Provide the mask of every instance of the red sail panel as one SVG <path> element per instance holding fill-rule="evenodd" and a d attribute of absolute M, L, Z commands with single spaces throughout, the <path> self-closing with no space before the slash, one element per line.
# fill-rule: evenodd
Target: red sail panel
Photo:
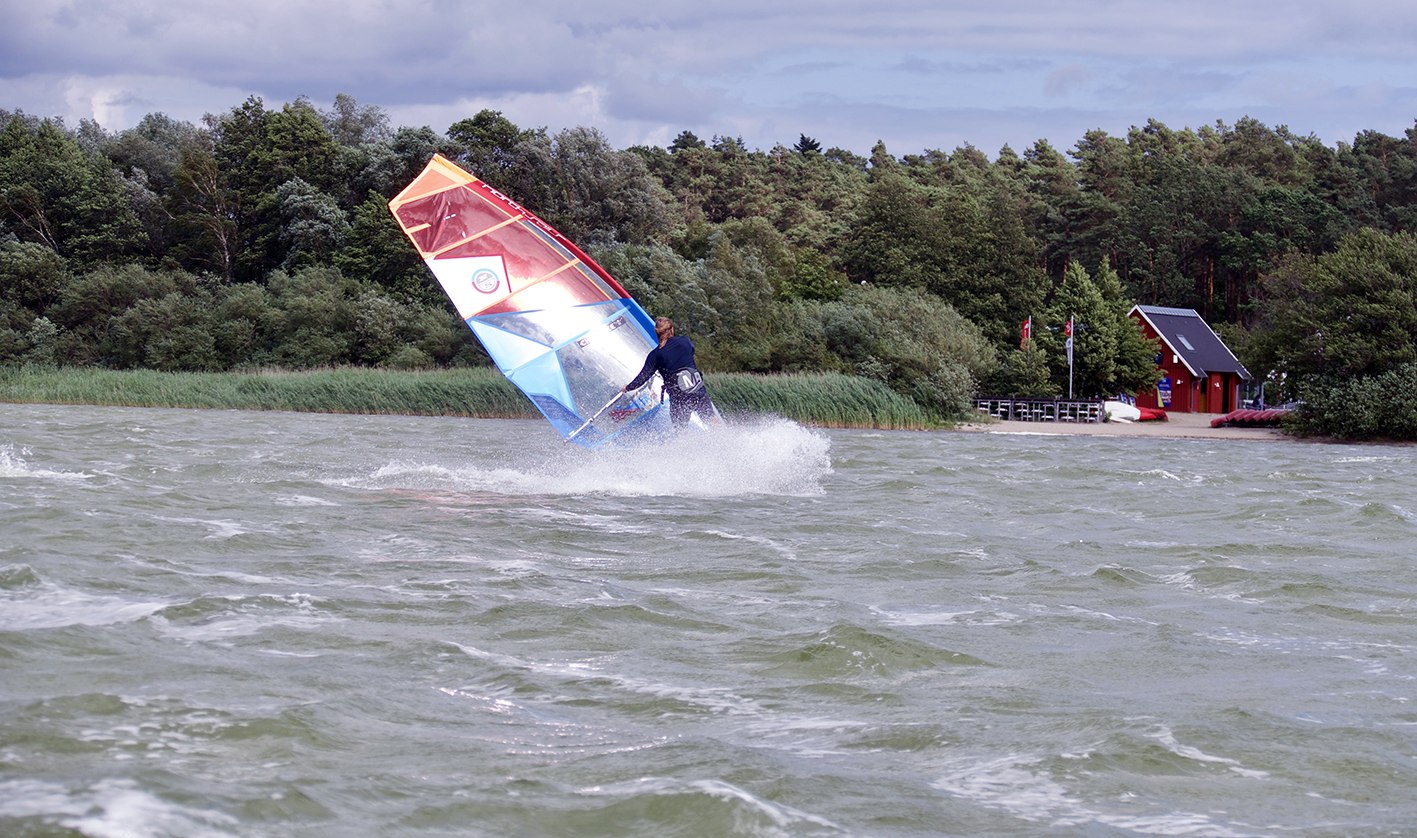
<path fill-rule="evenodd" d="M 509 296 L 554 276 L 559 283 L 574 287 L 570 294 L 581 303 L 629 297 L 619 283 L 559 232 L 521 206 L 440 155 L 435 156 L 421 175 L 389 203 L 391 211 L 445 287 L 465 281 L 461 276 L 448 276 L 438 263 L 448 260 L 493 256 L 501 257 L 506 274 L 506 284 L 478 295 L 470 310 L 459 309 L 464 318 L 491 309 L 508 310 Z M 532 299 L 515 303 L 515 310 L 525 310 Z"/>

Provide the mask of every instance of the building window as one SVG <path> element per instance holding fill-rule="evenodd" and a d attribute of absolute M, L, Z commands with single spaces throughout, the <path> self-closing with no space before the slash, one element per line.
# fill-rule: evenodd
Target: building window
<path fill-rule="evenodd" d="M 1195 348 L 1191 345 L 1184 335 L 1178 334 L 1176 336 L 1180 343 L 1189 351 L 1195 352 Z"/>

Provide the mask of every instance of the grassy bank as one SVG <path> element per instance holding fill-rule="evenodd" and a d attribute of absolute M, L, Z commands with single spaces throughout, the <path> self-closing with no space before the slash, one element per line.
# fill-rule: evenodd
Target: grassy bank
<path fill-rule="evenodd" d="M 312 371 L 264 371 L 217 373 L 167 373 L 148 370 L 56 369 L 0 367 L 0 402 L 155 407 L 237 409 L 340 413 L 460 416 L 480 418 L 531 418 L 539 415 L 525 397 L 493 368 L 408 372 L 355 368 Z M 706 376 L 716 403 L 727 414 L 774 414 L 816 426 L 900 429 L 921 429 L 940 425 L 916 404 L 872 380 L 834 374 L 763 376 L 732 374 Z"/>
<path fill-rule="evenodd" d="M 940 427 L 943 423 L 928 415 L 918 403 L 897 393 L 878 381 L 846 375 L 821 373 L 815 374 L 770 375 L 729 374 L 706 376 L 713 398 L 720 410 L 728 414 L 776 414 L 809 425 L 844 428 L 919 429 Z"/>

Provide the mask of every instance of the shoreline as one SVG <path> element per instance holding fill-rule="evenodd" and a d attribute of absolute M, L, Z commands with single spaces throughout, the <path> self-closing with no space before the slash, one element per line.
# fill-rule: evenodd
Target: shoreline
<path fill-rule="evenodd" d="M 990 433 L 1012 435 L 1074 436 L 1267 441 L 1324 441 L 1286 435 L 1276 428 L 1211 427 L 1208 422 L 1218 414 L 1170 414 L 1168 420 L 1139 423 L 1112 422 L 1094 423 L 1066 423 L 1005 420 L 971 421 L 941 428 L 917 429 L 928 433 L 937 432 Z M 0 398 L 0 403 L 20 405 L 86 406 L 167 409 L 222 410 L 360 415 L 447 416 L 471 419 L 500 419 L 531 420 L 541 418 L 531 413 L 442 413 L 396 410 L 371 411 L 367 409 L 264 407 L 233 405 L 162 405 L 121 402 L 39 400 L 33 401 Z M 805 426 L 834 429 L 908 430 L 874 425 L 841 424 L 784 416 Z"/>
<path fill-rule="evenodd" d="M 1170 413 L 1166 421 L 1133 422 L 1070 423 L 1005 420 L 973 421 L 960 424 L 954 429 L 963 432 L 1033 435 L 1135 437 L 1174 439 L 1244 440 L 1267 442 L 1282 441 L 1305 441 L 1284 433 L 1279 428 L 1211 427 L 1210 421 L 1221 414 L 1199 413 Z"/>
<path fill-rule="evenodd" d="M 353 368 L 290 371 L 275 369 L 200 373 L 86 368 L 45 369 L 0 367 L 0 401 L 11 403 L 271 410 L 319 413 L 516 418 L 539 418 L 535 404 L 493 367 L 411 371 Z M 741 413 L 774 413 L 808 424 L 836 427 L 927 430 L 948 426 L 919 405 L 877 381 L 833 372 L 771 376 L 727 372 L 710 380 L 715 402 L 726 415 Z"/>
<path fill-rule="evenodd" d="M 826 429 L 1000 434 L 1007 435 L 1117 437 L 1189 440 L 1243 440 L 1263 442 L 1287 441 L 1309 443 L 1399 445 L 1417 445 L 1417 442 L 1385 440 L 1343 440 L 1325 437 L 1305 437 L 1286 434 L 1278 428 L 1210 427 L 1210 420 L 1219 414 L 1169 414 L 1167 421 L 1082 423 L 1068 423 L 1003 420 L 968 421 L 941 427 L 916 428 L 867 423 L 822 421 L 803 417 L 793 417 L 782 411 L 765 410 L 762 415 L 777 415 L 807 427 Z M 538 415 L 523 411 L 458 412 L 413 410 L 394 408 L 385 409 L 281 406 L 272 407 L 231 404 L 145 404 L 119 400 L 67 399 L 22 399 L 0 396 L 0 404 L 29 405 L 119 407 L 146 409 L 208 410 L 250 410 L 254 411 L 376 416 L 384 415 L 527 420 L 540 419 Z"/>

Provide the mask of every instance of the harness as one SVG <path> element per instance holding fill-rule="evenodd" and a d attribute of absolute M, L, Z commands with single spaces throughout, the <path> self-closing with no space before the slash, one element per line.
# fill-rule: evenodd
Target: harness
<path fill-rule="evenodd" d="M 678 390 L 685 395 L 693 395 L 703 389 L 703 381 L 701 373 L 695 368 L 684 368 L 674 373 L 673 377 Z"/>

